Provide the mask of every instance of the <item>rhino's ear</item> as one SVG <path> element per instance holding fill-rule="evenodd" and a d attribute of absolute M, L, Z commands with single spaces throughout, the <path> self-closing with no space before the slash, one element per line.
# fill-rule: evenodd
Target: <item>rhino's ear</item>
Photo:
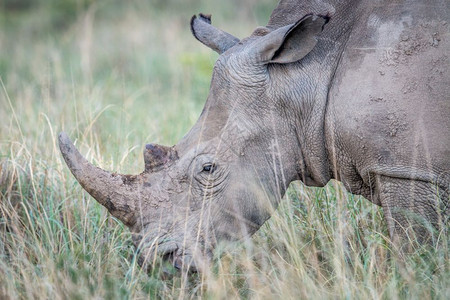
<path fill-rule="evenodd" d="M 258 61 L 262 63 L 289 63 L 298 61 L 304 57 L 314 48 L 317 43 L 316 36 L 323 31 L 324 25 L 328 22 L 329 18 L 310 14 L 305 16 L 297 22 L 277 29 L 258 39 L 252 50 Z"/>
<path fill-rule="evenodd" d="M 194 15 L 191 20 L 191 31 L 195 38 L 207 46 L 215 51 L 220 54 L 232 47 L 239 42 L 239 39 L 230 34 L 218 29 L 211 25 L 211 15 L 199 14 L 199 17 Z"/>

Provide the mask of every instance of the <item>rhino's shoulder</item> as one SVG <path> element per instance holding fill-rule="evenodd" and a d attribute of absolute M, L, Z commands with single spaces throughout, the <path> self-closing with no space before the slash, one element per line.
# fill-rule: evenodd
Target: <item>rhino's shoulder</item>
<path fill-rule="evenodd" d="M 450 3 L 442 1 L 427 1 L 428 5 L 398 1 L 394 4 L 376 7 L 360 18 L 353 30 L 341 58 L 332 83 L 329 95 L 328 123 L 333 125 L 333 130 L 339 132 L 339 142 L 345 155 L 353 157 L 353 163 L 357 165 L 406 165 L 426 168 L 430 167 L 445 170 L 450 168 L 450 98 L 450 59 L 448 49 L 450 49 Z"/>

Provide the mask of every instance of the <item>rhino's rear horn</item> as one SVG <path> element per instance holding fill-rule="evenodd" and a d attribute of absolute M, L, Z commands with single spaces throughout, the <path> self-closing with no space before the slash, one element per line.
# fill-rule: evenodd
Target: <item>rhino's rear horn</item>
<path fill-rule="evenodd" d="M 176 159 L 177 155 L 173 148 L 156 144 L 147 144 L 144 150 L 145 172 L 151 172 L 159 169 L 165 164 L 171 160 Z"/>

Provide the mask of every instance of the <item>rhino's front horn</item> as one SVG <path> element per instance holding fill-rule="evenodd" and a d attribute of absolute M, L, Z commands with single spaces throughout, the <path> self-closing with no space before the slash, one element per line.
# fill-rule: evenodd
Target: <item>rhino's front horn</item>
<path fill-rule="evenodd" d="M 139 189 L 141 180 L 140 176 L 124 175 L 108 172 L 92 165 L 80 154 L 66 134 L 63 132 L 59 134 L 59 147 L 65 161 L 72 173 L 84 189 L 101 204 L 107 208 L 112 215 L 120 220 L 127 226 L 133 226 L 136 222 L 136 204 L 139 199 L 136 193 Z"/>

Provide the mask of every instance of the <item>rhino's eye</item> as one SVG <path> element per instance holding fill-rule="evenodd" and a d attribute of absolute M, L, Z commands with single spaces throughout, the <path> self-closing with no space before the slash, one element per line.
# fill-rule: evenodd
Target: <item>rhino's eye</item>
<path fill-rule="evenodd" d="M 202 170 L 203 172 L 212 173 L 215 171 L 216 167 L 216 165 L 212 163 L 207 163 L 203 165 L 203 170 Z"/>

